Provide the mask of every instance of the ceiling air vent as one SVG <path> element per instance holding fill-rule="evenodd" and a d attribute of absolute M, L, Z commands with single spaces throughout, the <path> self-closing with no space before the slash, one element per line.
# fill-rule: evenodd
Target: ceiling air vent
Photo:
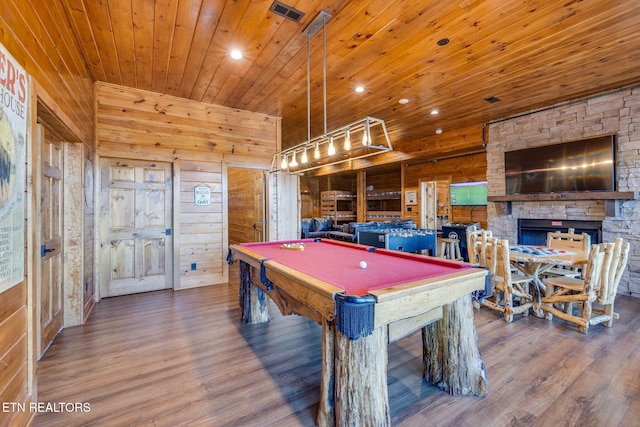
<path fill-rule="evenodd" d="M 304 13 L 290 6 L 284 4 L 278 1 L 274 1 L 270 8 L 270 10 L 276 14 L 298 23 L 299 23 L 300 19 L 304 16 Z"/>

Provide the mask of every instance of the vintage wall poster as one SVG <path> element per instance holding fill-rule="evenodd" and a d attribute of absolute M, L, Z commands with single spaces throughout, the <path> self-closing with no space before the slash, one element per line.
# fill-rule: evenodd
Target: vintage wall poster
<path fill-rule="evenodd" d="M 28 85 L 26 73 L 4 47 L 0 43 L 0 292 L 7 290 L 24 279 L 24 253 L 25 233 L 24 226 L 26 169 L 25 164 L 25 149 L 26 149 Z"/>

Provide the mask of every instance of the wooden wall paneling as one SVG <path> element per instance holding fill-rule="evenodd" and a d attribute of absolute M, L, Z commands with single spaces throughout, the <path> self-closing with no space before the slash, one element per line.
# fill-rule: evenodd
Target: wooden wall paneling
<path fill-rule="evenodd" d="M 98 154 L 106 156 L 142 156 L 147 159 L 150 154 L 161 158 L 202 160 L 204 154 L 213 157 L 225 156 L 229 160 L 237 158 L 255 164 L 269 164 L 275 150 L 280 119 L 274 117 L 167 96 L 139 90 L 98 83 L 96 87 L 97 109 L 97 132 Z"/>
<path fill-rule="evenodd" d="M 226 263 L 226 235 L 224 231 L 227 227 L 223 215 L 224 210 L 223 201 L 223 174 L 221 162 L 210 162 L 188 161 L 180 161 L 180 201 L 180 213 L 177 221 L 180 225 L 180 277 L 179 284 L 175 289 L 180 289 L 226 282 L 228 278 L 228 269 Z M 194 187 L 200 184 L 208 185 L 211 190 L 211 204 L 202 206 L 194 203 Z M 195 263 L 195 271 L 191 268 Z"/>
<path fill-rule="evenodd" d="M 84 191 L 82 191 L 84 177 L 83 144 L 64 143 L 64 162 L 65 166 L 63 170 L 64 228 L 63 240 L 64 258 L 63 282 L 64 286 L 64 327 L 75 326 L 83 323 L 85 318 L 84 311 L 84 251 L 85 247 L 83 243 L 84 229 Z"/>
<path fill-rule="evenodd" d="M 0 393 L 3 402 L 28 403 L 30 399 L 29 372 L 29 338 L 27 324 L 28 320 L 27 305 L 27 282 L 23 281 L 0 294 Z M 0 412 L 0 425 L 23 425 L 13 423 L 27 416 L 16 411 Z"/>
<path fill-rule="evenodd" d="M 27 328 L 28 319 L 26 282 L 23 281 L 0 294 L 0 394 L 3 403 L 23 403 L 28 405 L 32 396 L 29 392 L 29 377 L 28 354 L 29 350 Z M 18 410 L 11 410 L 7 412 L 0 412 L 0 425 L 27 425 L 26 420 L 34 414 L 22 412 Z"/>

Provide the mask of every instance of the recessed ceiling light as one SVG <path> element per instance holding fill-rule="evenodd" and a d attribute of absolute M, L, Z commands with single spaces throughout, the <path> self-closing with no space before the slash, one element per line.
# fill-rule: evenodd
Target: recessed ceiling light
<path fill-rule="evenodd" d="M 230 52 L 230 54 L 231 58 L 237 60 L 242 59 L 243 57 L 242 51 L 235 49 Z"/>
<path fill-rule="evenodd" d="M 439 114 L 439 110 L 437 109 L 432 109 L 430 113 L 431 115 L 435 115 Z"/>
<path fill-rule="evenodd" d="M 494 96 L 490 96 L 492 97 L 485 98 L 484 100 L 489 103 L 495 103 L 500 101 L 500 99 Z"/>
<path fill-rule="evenodd" d="M 435 133 L 439 135 L 443 133 L 443 130 L 441 128 L 437 128 L 435 132 Z"/>
<path fill-rule="evenodd" d="M 404 105 L 405 104 L 409 103 L 410 102 L 409 99 L 405 98 L 403 98 L 398 101 L 399 103 Z"/>
<path fill-rule="evenodd" d="M 355 90 L 356 93 L 363 93 L 365 90 L 366 89 L 362 86 L 356 86 L 354 90 Z"/>

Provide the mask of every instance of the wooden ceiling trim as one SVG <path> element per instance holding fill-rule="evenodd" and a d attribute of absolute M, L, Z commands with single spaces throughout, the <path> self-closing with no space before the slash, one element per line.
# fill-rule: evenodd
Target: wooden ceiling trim
<path fill-rule="evenodd" d="M 111 0 L 108 5 L 108 10 L 111 17 L 112 24 L 113 37 L 116 48 L 118 61 L 120 66 L 122 83 L 124 86 L 131 87 L 136 85 L 136 62 L 134 45 L 133 20 L 130 0 Z"/>
<path fill-rule="evenodd" d="M 247 44 L 251 49 L 245 54 L 246 61 L 242 61 L 243 76 L 237 83 L 233 91 L 229 93 L 223 104 L 230 103 L 228 104 L 241 106 L 246 109 L 246 104 L 242 102 L 241 96 L 247 93 L 251 87 L 255 86 L 256 79 L 268 70 L 271 63 L 274 57 L 287 56 L 288 52 L 281 48 L 279 43 L 271 43 L 277 32 L 281 26 L 286 26 L 298 28 L 298 24 L 268 14 L 264 16 L 264 24 L 255 27 L 261 29 L 256 31 L 251 39 Z M 291 31 L 291 29 L 283 29 L 283 31 Z"/>
<path fill-rule="evenodd" d="M 152 90 L 153 74 L 153 48 L 154 8 L 152 2 L 146 2 L 132 1 L 132 8 L 133 38 L 135 42 L 134 51 L 135 58 L 136 80 L 135 87 L 144 90 Z"/>
<path fill-rule="evenodd" d="M 73 76 L 80 76 L 84 74 L 83 58 L 71 54 L 70 48 L 78 48 L 76 40 L 70 32 L 65 35 L 56 27 L 42 25 L 45 29 L 38 40 L 41 50 L 45 52 L 50 64 L 58 70 L 62 75 Z M 32 8 L 24 7 L 21 14 L 27 22 L 64 22 L 66 15 L 59 3 L 47 3 L 45 8 L 41 8 L 37 11 Z M 62 80 L 62 87 L 70 93 L 91 93 L 93 90 L 91 82 L 85 79 L 75 78 L 71 78 Z M 81 109 L 91 112 L 93 105 L 87 97 L 77 97 L 66 101 L 74 111 Z M 73 67 L 79 64 L 79 68 Z"/>
<path fill-rule="evenodd" d="M 179 2 L 172 0 L 155 1 L 153 33 L 153 72 L 152 91 L 159 93 L 164 93 L 167 86 L 167 80 L 174 35 L 177 10 Z"/>
<path fill-rule="evenodd" d="M 212 83 L 215 79 L 221 63 L 228 60 L 228 45 L 231 39 L 230 35 L 235 33 L 236 28 L 247 7 L 247 1 L 243 0 L 237 5 L 230 5 L 224 8 L 219 12 L 220 16 L 219 20 L 212 33 L 210 28 L 208 36 L 210 41 L 206 49 L 202 49 L 203 56 L 201 64 L 199 68 L 199 73 L 193 77 L 194 85 L 191 93 L 191 97 L 199 100 L 212 99 L 214 97 L 206 98 L 207 93 Z M 233 12 L 236 12 L 236 6 L 238 12 L 236 16 Z"/>
<path fill-rule="evenodd" d="M 65 7 L 66 14 L 72 25 L 75 30 L 74 35 L 78 40 L 81 46 L 80 52 L 84 58 L 91 75 L 95 81 L 107 81 L 106 73 L 101 61 L 99 53 L 96 45 L 92 27 L 89 21 L 87 12 L 85 8 L 83 0 L 62 0 Z"/>
<path fill-rule="evenodd" d="M 543 28 L 538 32 L 531 35 L 531 41 L 513 47 L 519 55 L 511 55 L 509 60 L 502 64 L 504 69 L 508 69 L 510 74 L 520 73 L 524 71 L 534 69 L 545 64 L 557 64 L 559 60 L 564 62 L 572 60 L 564 51 L 560 52 L 557 48 L 562 47 L 566 49 L 578 51 L 593 43 L 600 43 L 614 37 L 611 32 L 607 23 L 598 23 L 594 21 L 595 26 L 587 25 L 583 22 L 577 23 L 573 26 L 561 32 L 551 34 Z"/>
<path fill-rule="evenodd" d="M 122 81 L 120 65 L 118 58 L 117 46 L 114 39 L 111 24 L 111 17 L 109 13 L 107 2 L 100 2 L 83 0 L 84 7 L 86 11 L 88 19 L 91 24 L 96 43 L 96 47 L 99 58 L 99 63 L 94 65 L 104 67 L 105 74 L 107 81 L 122 85 Z"/>
<path fill-rule="evenodd" d="M 240 102 L 243 108 L 253 111 L 265 111 L 267 105 L 272 104 L 272 100 L 282 98 L 283 85 L 288 92 L 301 93 L 303 87 L 306 94 L 307 37 L 301 33 L 317 15 L 320 7 L 305 3 L 305 16 L 299 25 L 285 21 L 280 25 L 274 36 L 263 50 L 261 57 L 274 56 L 274 60 L 265 66 L 264 72 L 259 70 L 257 75 L 252 74 L 247 78 L 254 78 L 252 87 L 261 87 L 266 90 L 255 91 L 255 95 L 240 98 Z M 323 5 L 323 9 L 335 14 L 347 0 L 339 0 L 327 5 Z M 277 55 L 273 55 L 274 51 L 270 46 L 282 46 L 282 50 Z M 277 111 L 269 110 L 271 114 L 281 114 Z M 278 105 L 280 109 L 284 106 Z"/>
<path fill-rule="evenodd" d="M 31 7 L 27 4 L 18 1 L 0 15 L 3 31 L 0 31 L 0 41 L 9 52 L 22 52 L 19 61 L 24 64 L 29 64 L 25 68 L 26 72 L 44 88 L 48 89 L 47 98 L 63 111 L 75 114 L 70 119 L 77 123 L 82 123 L 89 118 L 84 115 L 86 111 L 92 111 L 92 109 L 83 110 L 82 100 L 74 99 L 69 95 L 69 86 L 75 85 L 66 81 L 52 80 L 59 76 L 52 72 L 61 59 L 57 54 L 49 56 L 47 52 L 55 52 L 55 48 L 48 33 L 41 29 L 37 30 L 32 27 L 40 20 Z M 19 33 L 12 33 L 11 28 L 21 32 Z M 88 135 L 77 135 L 78 139 Z M 35 36 L 31 31 L 37 31 Z M 21 13 L 15 13 L 18 9 Z M 71 79 L 74 75 L 68 75 Z M 86 130 L 86 126 L 81 129 Z"/>
<path fill-rule="evenodd" d="M 273 31 L 268 33 L 268 41 L 256 57 L 250 69 L 245 75 L 245 79 L 251 82 L 250 87 L 258 87 L 273 88 L 273 90 L 280 90 L 283 78 L 288 72 L 287 68 L 297 68 L 302 61 L 291 62 L 292 59 L 297 59 L 297 54 L 305 44 L 306 40 L 303 36 L 297 37 L 290 37 L 293 25 L 296 31 L 299 25 L 285 20 L 277 25 L 272 25 Z M 254 111 L 265 111 L 257 106 L 270 99 L 271 92 L 262 91 L 248 91 L 238 100 L 238 105 L 242 108 Z M 202 100 L 206 102 L 214 99 L 210 93 Z"/>
<path fill-rule="evenodd" d="M 205 28 L 217 26 L 219 14 L 203 12 L 204 4 L 200 1 L 191 3 L 187 2 L 180 2 L 176 14 L 175 30 L 173 36 L 171 56 L 169 63 L 166 94 L 189 98 L 191 88 L 189 84 L 185 85 L 184 82 L 196 77 L 195 73 L 198 69 L 196 56 L 202 57 L 211 40 L 200 25 L 205 25 Z M 202 18 L 204 23 L 199 22 Z M 200 59 L 199 66 L 202 60 Z"/>
<path fill-rule="evenodd" d="M 192 7 L 188 4 L 181 3 L 176 22 L 176 29 L 174 34 L 167 90 L 167 94 L 189 98 L 192 92 L 192 84 L 199 78 L 216 33 L 220 32 L 223 27 L 223 12 L 216 0 L 204 0 L 199 8 L 192 8 L 199 12 L 196 16 L 191 16 L 186 8 Z M 186 37 L 179 38 L 183 32 Z M 184 22 L 181 17 L 185 17 Z"/>
<path fill-rule="evenodd" d="M 244 14 L 243 22 L 237 25 L 235 34 L 229 38 L 228 50 L 242 46 L 247 47 L 243 56 L 250 60 L 233 60 L 227 55 L 220 65 L 215 76 L 216 84 L 212 86 L 215 88 L 211 93 L 212 88 L 211 84 L 208 89 L 211 94 L 213 104 L 224 105 L 228 103 L 228 99 L 238 90 L 238 86 L 247 78 L 245 77 L 251 66 L 251 58 L 261 46 L 259 41 L 255 39 L 258 34 L 262 35 L 262 26 L 258 25 L 248 25 L 243 23 L 259 23 L 266 21 L 269 11 L 264 5 L 258 2 L 250 2 Z"/>

